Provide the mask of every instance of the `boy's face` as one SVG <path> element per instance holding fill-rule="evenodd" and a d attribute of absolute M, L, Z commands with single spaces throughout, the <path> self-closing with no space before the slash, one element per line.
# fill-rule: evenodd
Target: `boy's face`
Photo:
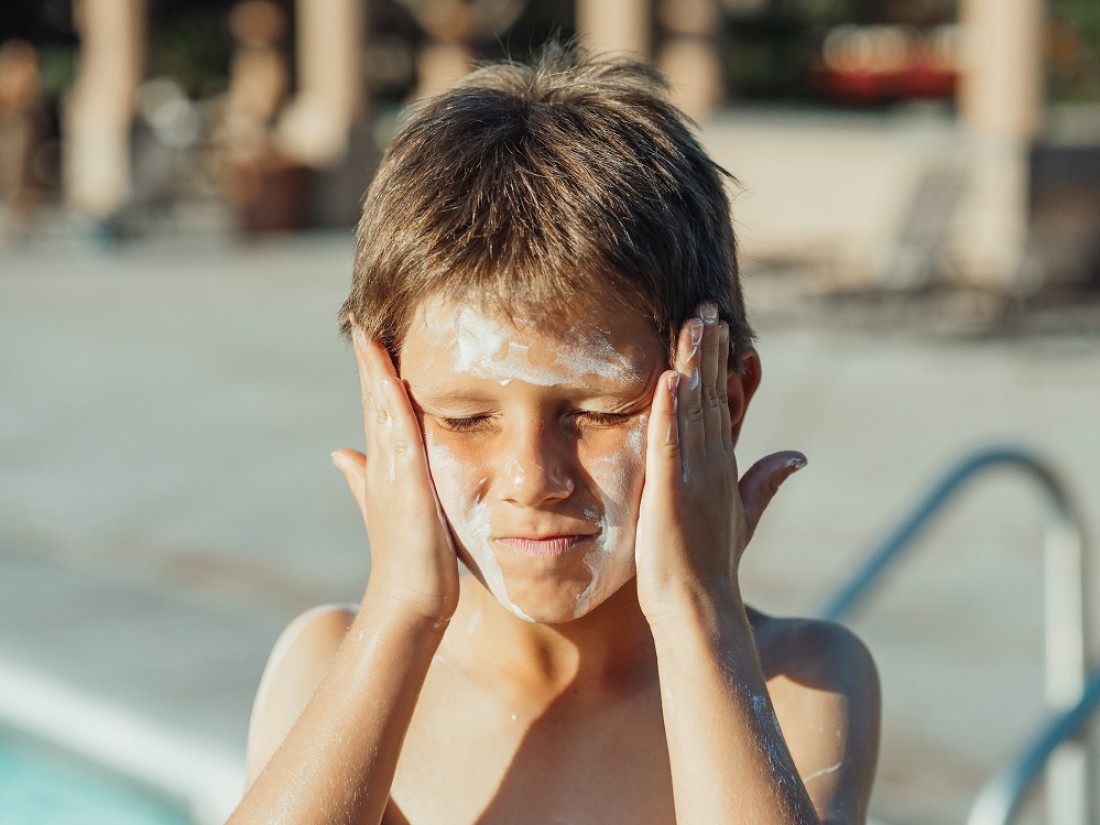
<path fill-rule="evenodd" d="M 578 311 L 566 326 L 519 318 L 513 323 L 483 314 L 474 304 L 437 302 L 421 307 L 414 317 L 400 352 L 401 376 L 407 382 L 421 419 L 433 481 L 463 561 L 500 602 L 522 618 L 549 623 L 569 621 L 592 610 L 634 576 L 634 541 L 642 486 L 648 413 L 656 381 L 666 367 L 666 353 L 653 329 L 641 316 L 618 309 Z"/>

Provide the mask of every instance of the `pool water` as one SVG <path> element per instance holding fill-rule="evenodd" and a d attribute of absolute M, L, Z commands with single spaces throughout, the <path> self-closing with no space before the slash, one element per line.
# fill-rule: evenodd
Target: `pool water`
<path fill-rule="evenodd" d="M 192 825 L 191 820 L 179 809 L 117 777 L 23 740 L 0 736 L 0 825 Z"/>

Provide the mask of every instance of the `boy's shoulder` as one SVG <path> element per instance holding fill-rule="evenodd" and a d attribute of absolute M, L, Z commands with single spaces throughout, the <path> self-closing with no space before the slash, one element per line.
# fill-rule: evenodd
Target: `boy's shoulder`
<path fill-rule="evenodd" d="M 282 632 L 276 642 L 269 657 L 268 669 L 288 669 L 287 664 L 293 664 L 296 671 L 312 671 L 316 665 L 325 666 L 341 643 L 357 614 L 359 606 L 355 604 L 325 604 L 308 609 L 292 620 Z"/>
<path fill-rule="evenodd" d="M 262 676 L 253 707 L 249 729 L 247 762 L 249 783 L 268 760 L 297 719 L 325 672 L 352 624 L 358 611 L 358 605 L 342 605 L 330 604 L 311 608 L 293 619 L 281 633 L 272 650 Z"/>
<path fill-rule="evenodd" d="M 881 697 L 878 674 L 870 652 L 852 631 L 834 622 L 812 619 L 775 618 L 750 609 L 749 615 L 775 715 L 797 769 L 817 810 L 828 820 L 862 822 L 866 817 L 866 801 L 875 773 L 880 735 Z"/>
<path fill-rule="evenodd" d="M 747 608 L 762 666 L 769 681 L 781 677 L 825 689 L 839 689 L 849 685 L 862 683 L 877 676 L 873 659 L 868 649 L 855 633 L 839 623 L 819 619 L 778 617 L 765 614 L 753 608 Z"/>

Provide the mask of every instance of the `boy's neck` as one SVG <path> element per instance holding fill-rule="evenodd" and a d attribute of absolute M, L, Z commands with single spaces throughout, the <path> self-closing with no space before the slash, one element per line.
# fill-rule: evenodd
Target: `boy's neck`
<path fill-rule="evenodd" d="M 656 662 L 652 636 L 638 602 L 635 584 L 631 581 L 585 617 L 557 625 L 531 623 L 518 618 L 499 603 L 480 583 L 470 577 L 464 584 L 462 598 L 440 652 L 476 682 L 493 691 L 512 693 L 517 702 L 549 703 L 568 691 L 582 701 L 584 697 L 607 698 L 608 694 L 632 693 L 655 682 Z"/>

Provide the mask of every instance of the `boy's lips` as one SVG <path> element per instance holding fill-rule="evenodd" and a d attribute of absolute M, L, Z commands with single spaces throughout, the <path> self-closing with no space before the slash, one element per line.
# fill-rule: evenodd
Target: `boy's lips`
<path fill-rule="evenodd" d="M 544 558 L 563 556 L 584 546 L 593 538 L 595 534 L 560 534 L 551 536 L 536 537 L 512 536 L 497 538 L 496 542 L 517 555 Z"/>

